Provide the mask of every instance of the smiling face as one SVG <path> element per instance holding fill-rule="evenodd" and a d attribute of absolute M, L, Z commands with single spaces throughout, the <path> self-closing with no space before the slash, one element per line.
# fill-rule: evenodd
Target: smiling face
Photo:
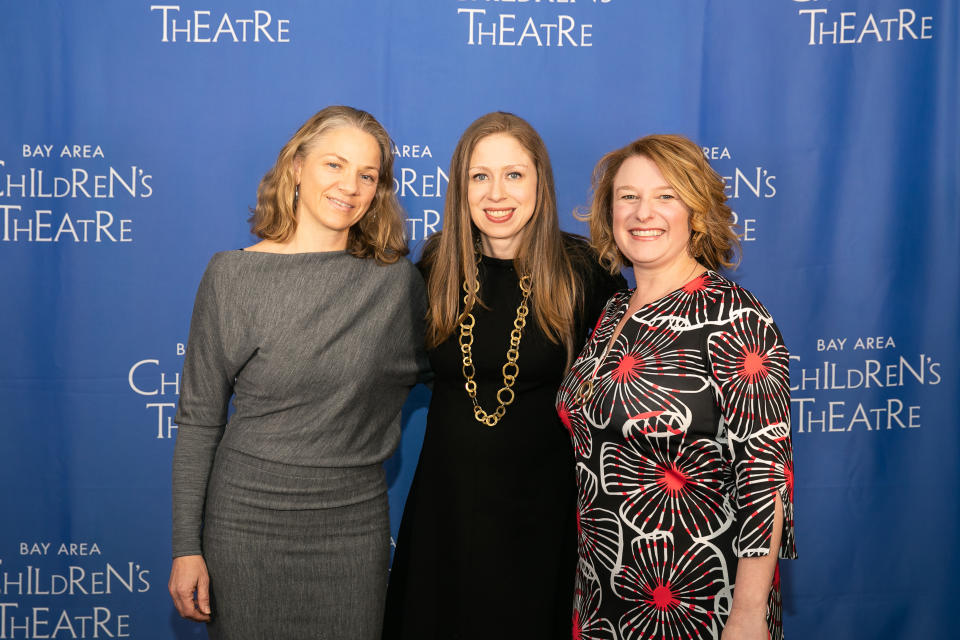
<path fill-rule="evenodd" d="M 511 259 L 515 256 L 525 229 L 533 215 L 536 206 L 538 177 L 533 159 L 524 147 L 511 135 L 498 133 L 483 138 L 478 141 L 469 159 L 467 197 L 472 222 L 479 229 L 484 253 L 497 258 Z"/>
<path fill-rule="evenodd" d="M 380 165 L 380 151 L 378 143 L 372 135 L 354 127 L 346 126 L 328 131 L 317 137 L 304 157 L 298 157 L 293 160 L 294 178 L 299 187 L 299 198 L 297 208 L 297 235 L 304 234 L 320 239 L 329 250 L 346 250 L 350 227 L 360 220 L 367 211 L 376 194 Z"/>
<path fill-rule="evenodd" d="M 690 268 L 695 261 L 689 254 L 688 245 L 690 239 L 689 210 L 652 160 L 644 156 L 631 156 L 622 163 L 613 180 L 612 218 L 613 236 L 619 250 L 632 264 L 636 274 Z"/>

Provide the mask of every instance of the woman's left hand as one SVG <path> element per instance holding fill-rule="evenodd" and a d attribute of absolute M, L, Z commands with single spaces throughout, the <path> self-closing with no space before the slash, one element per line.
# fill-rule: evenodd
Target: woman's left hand
<path fill-rule="evenodd" d="M 757 614 L 742 613 L 734 609 L 728 619 L 721 636 L 721 640 L 769 640 L 769 633 L 764 614 L 762 611 Z"/>

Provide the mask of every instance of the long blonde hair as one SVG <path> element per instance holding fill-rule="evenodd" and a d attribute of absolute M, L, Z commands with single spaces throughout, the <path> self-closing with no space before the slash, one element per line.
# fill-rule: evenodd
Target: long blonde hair
<path fill-rule="evenodd" d="M 513 264 L 519 275 L 531 275 L 532 289 L 530 299 L 534 317 L 541 330 L 550 341 L 565 346 L 568 363 L 573 357 L 575 311 L 582 304 L 583 286 L 573 269 L 559 227 L 553 173 L 546 146 L 531 125 L 518 116 L 503 112 L 492 112 L 474 121 L 461 136 L 451 159 L 448 190 L 445 198 L 443 230 L 431 236 L 424 248 L 423 259 L 428 268 L 427 290 L 429 302 L 427 321 L 427 347 L 434 348 L 449 338 L 463 317 L 472 310 L 472 302 L 461 308 L 462 287 L 463 281 L 474 282 L 477 277 L 476 248 L 480 232 L 472 222 L 467 198 L 469 161 L 477 143 L 490 135 L 507 134 L 517 140 L 533 159 L 537 174 L 537 191 L 534 211 L 526 226 Z M 483 306 L 479 293 L 475 301 Z"/>
<path fill-rule="evenodd" d="M 257 204 L 250 217 L 251 233 L 261 238 L 281 242 L 287 240 L 297 229 L 294 160 L 308 155 L 319 137 L 331 130 L 343 127 L 354 127 L 371 135 L 377 142 L 380 152 L 380 167 L 376 192 L 368 210 L 360 220 L 349 229 L 347 250 L 357 258 L 373 257 L 381 263 L 393 263 L 408 252 L 404 228 L 404 216 L 393 189 L 393 157 L 391 141 L 386 131 L 370 113 L 347 106 L 330 106 L 313 115 L 283 147 L 274 166 L 265 174 L 258 187 Z"/>

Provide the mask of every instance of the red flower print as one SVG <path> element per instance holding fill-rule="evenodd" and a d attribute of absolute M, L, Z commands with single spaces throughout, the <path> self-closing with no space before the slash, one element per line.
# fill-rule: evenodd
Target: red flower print
<path fill-rule="evenodd" d="M 577 466 L 578 500 L 577 521 L 579 556 L 582 562 L 598 562 L 608 570 L 613 570 L 619 563 L 622 546 L 622 535 L 620 521 L 616 513 L 605 509 L 594 507 L 598 489 L 598 482 L 596 476 L 580 462 Z"/>
<path fill-rule="evenodd" d="M 660 323 L 669 322 L 674 326 L 683 326 L 698 325 L 711 320 L 711 312 L 723 307 L 723 303 L 734 293 L 724 287 L 714 274 L 707 272 L 694 278 L 679 289 L 641 309 L 638 318 L 645 322 L 651 321 Z"/>
<path fill-rule="evenodd" d="M 627 496 L 620 506 L 620 516 L 640 533 L 651 533 L 655 531 L 672 531 L 679 525 L 696 539 L 708 538 L 727 528 L 733 519 L 733 509 L 727 496 L 731 490 L 729 474 L 723 463 L 721 445 L 712 439 L 696 439 L 686 444 L 682 437 L 664 436 L 664 429 L 653 432 L 629 431 L 625 445 L 605 443 L 601 452 L 602 486 L 606 494 Z"/>
<path fill-rule="evenodd" d="M 693 374 L 704 369 L 701 351 L 694 349 L 678 349 L 672 346 L 679 334 L 671 329 L 649 327 L 641 332 L 639 338 L 631 343 L 618 339 L 598 367 L 595 375 L 593 396 L 583 409 L 589 425 L 603 429 L 609 421 L 614 407 L 627 412 L 628 416 L 638 416 L 658 411 L 681 416 L 688 415 L 682 395 L 703 392 L 708 384 L 706 377 Z M 679 431 L 685 430 L 688 421 L 682 419 L 672 425 Z"/>
<path fill-rule="evenodd" d="M 632 562 L 626 563 L 613 579 L 615 592 L 621 598 L 636 604 L 619 619 L 619 629 L 623 639 L 636 640 L 688 640 L 692 638 L 710 638 L 718 636 L 717 606 L 727 607 L 726 596 L 717 597 L 717 585 L 726 582 L 722 562 L 716 549 L 707 544 L 694 545 L 681 552 L 674 549 L 672 536 L 661 534 L 637 537 L 631 544 Z"/>
<path fill-rule="evenodd" d="M 601 596 L 601 590 L 596 577 L 590 577 L 578 570 L 574 600 L 573 623 L 573 640 L 617 640 L 617 635 L 613 625 L 609 620 L 600 617 L 599 612 Z"/>
<path fill-rule="evenodd" d="M 719 386 L 720 402 L 730 431 L 736 438 L 743 439 L 754 429 L 789 421 L 789 355 L 772 321 L 755 309 L 746 309 L 721 330 L 713 333 L 708 338 L 709 356 L 713 374 Z"/>
<path fill-rule="evenodd" d="M 589 457 L 592 453 L 592 437 L 582 412 L 572 411 L 568 408 L 567 402 L 573 399 L 567 394 L 563 394 L 561 389 L 561 399 L 557 406 L 558 416 L 570 435 L 574 448 L 575 454 L 579 457 Z"/>
<path fill-rule="evenodd" d="M 789 437 L 789 424 L 781 423 L 766 428 L 751 435 L 745 443 L 732 442 L 734 450 L 739 452 L 735 466 L 737 525 L 739 529 L 737 548 L 741 556 L 767 555 L 770 544 L 770 525 L 773 521 L 776 494 L 780 496 L 783 509 L 784 528 L 779 552 L 787 558 L 795 555 L 792 488 L 793 480 L 792 452 Z"/>

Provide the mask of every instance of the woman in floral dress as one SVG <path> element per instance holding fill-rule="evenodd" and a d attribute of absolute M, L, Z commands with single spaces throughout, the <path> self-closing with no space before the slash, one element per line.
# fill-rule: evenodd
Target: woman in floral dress
<path fill-rule="evenodd" d="M 731 266 L 738 245 L 721 178 L 710 168 L 697 145 L 682 136 L 660 135 L 643 138 L 602 158 L 595 171 L 590 223 L 593 246 L 612 272 L 632 265 L 637 287 L 614 295 L 559 391 L 556 407 L 574 442 L 579 493 L 578 510 L 579 559 L 573 618 L 575 638 L 765 640 L 783 638 L 777 558 L 796 558 L 793 529 L 793 473 L 787 352 L 781 334 L 763 305 L 750 293 L 714 270 Z"/>

